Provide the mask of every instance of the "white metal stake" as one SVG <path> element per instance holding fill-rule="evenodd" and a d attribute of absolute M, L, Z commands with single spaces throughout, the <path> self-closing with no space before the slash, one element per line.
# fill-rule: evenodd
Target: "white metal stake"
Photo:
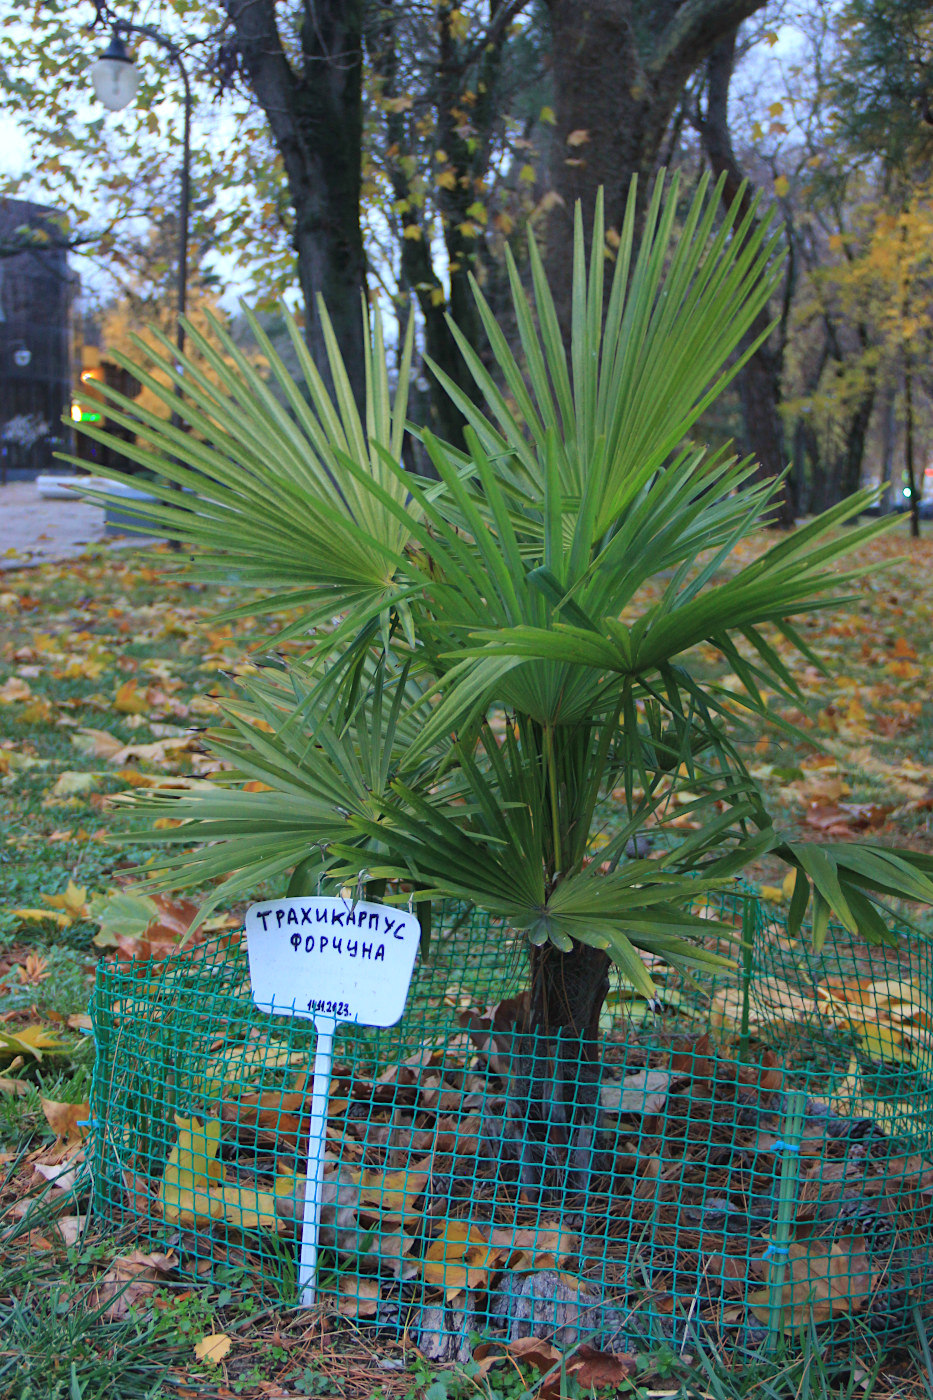
<path fill-rule="evenodd" d="M 307 1308 L 314 1305 L 316 1298 L 316 1272 L 325 1162 L 326 1134 L 329 1092 L 332 1068 L 336 1020 L 323 1024 L 315 1018 L 316 1042 L 313 1072 L 308 1147 L 306 1188 L 304 1201 L 298 1281 L 301 1306 Z"/>

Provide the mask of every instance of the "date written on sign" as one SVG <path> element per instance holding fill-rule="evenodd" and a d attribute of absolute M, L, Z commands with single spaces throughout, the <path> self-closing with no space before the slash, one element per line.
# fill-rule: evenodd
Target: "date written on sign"
<path fill-rule="evenodd" d="M 391 1026 L 402 1016 L 420 934 L 416 916 L 390 906 L 320 896 L 291 898 L 254 905 L 247 911 L 246 930 L 254 1004 L 279 1014 L 355 1021 L 372 1026 Z"/>

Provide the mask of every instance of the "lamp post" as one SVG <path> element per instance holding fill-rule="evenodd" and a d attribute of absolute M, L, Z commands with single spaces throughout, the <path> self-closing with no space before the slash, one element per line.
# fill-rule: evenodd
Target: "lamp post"
<path fill-rule="evenodd" d="M 190 215 L 190 140 L 192 97 L 189 75 L 178 45 L 154 27 L 119 20 L 114 23 L 109 43 L 91 67 L 90 76 L 97 97 L 111 111 L 121 111 L 133 101 L 140 84 L 140 73 L 132 55 L 127 49 L 124 36 L 133 34 L 151 40 L 163 49 L 180 73 L 184 88 L 184 111 L 183 146 L 180 180 L 178 259 L 177 268 L 177 318 L 176 343 L 180 357 L 184 350 L 185 336 L 183 320 L 186 310 L 188 243 Z M 176 385 L 176 393 L 180 393 L 180 387 Z"/>

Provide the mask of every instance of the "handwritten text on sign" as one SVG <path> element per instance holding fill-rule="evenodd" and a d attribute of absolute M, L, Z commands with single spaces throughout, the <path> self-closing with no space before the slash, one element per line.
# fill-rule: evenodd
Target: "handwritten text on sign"
<path fill-rule="evenodd" d="M 311 1018 L 326 1016 L 383 1027 L 395 1024 L 403 1013 L 420 934 L 418 919 L 406 911 L 382 905 L 318 896 L 290 898 L 252 905 L 246 913 L 246 932 L 254 1003 L 264 1009 Z"/>

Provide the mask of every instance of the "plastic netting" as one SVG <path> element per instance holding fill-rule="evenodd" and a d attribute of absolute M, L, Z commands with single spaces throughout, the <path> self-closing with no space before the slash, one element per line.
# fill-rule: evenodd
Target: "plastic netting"
<path fill-rule="evenodd" d="M 933 1268 L 933 962 L 927 941 L 904 932 L 897 950 L 872 948 L 833 928 L 819 957 L 748 894 L 718 900 L 711 912 L 744 929 L 747 952 L 737 977 L 691 983 L 657 969 L 662 995 L 652 1006 L 617 984 L 603 1010 L 601 1062 L 582 1066 L 568 1086 L 569 1047 L 517 1030 L 526 965 L 523 940 L 478 914 L 448 909 L 415 976 L 403 1022 L 387 1031 L 340 1028 L 330 1091 L 318 1285 L 321 1304 L 362 1325 L 406 1336 L 431 1357 L 466 1359 L 476 1333 L 510 1340 L 534 1334 L 566 1347 L 582 1339 L 619 1352 L 703 1334 L 718 1345 L 773 1346 L 809 1325 L 825 1328 L 835 1343 L 896 1342 L 933 1313 L 933 1291 L 922 1284 Z M 94 1167 L 97 1210 L 114 1226 L 128 1224 L 153 1247 L 174 1249 L 187 1275 L 248 1288 L 275 1303 L 295 1304 L 314 1034 L 306 1023 L 254 1009 L 239 935 L 226 935 L 163 963 L 102 963 L 95 988 Z"/>

